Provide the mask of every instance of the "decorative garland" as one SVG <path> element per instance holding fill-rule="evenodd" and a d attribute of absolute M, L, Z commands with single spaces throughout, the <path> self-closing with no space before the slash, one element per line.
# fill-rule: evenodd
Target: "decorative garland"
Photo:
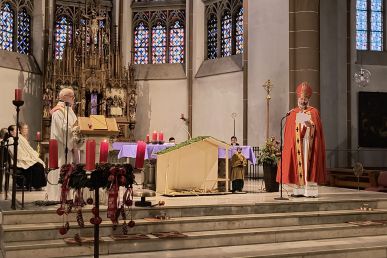
<path fill-rule="evenodd" d="M 111 181 L 109 181 L 110 171 L 112 168 L 123 169 L 125 172 L 121 175 L 124 176 L 126 181 L 125 182 L 123 178 L 120 182 L 120 186 L 128 187 L 132 185 L 134 181 L 133 167 L 129 164 L 115 165 L 108 163 L 103 164 L 97 164 L 95 169 L 89 176 L 86 172 L 84 168 L 84 164 L 70 165 L 64 165 L 62 166 L 59 180 L 59 184 L 63 184 L 66 178 L 66 174 L 70 168 L 73 170 L 70 174 L 70 179 L 68 183 L 68 187 L 72 189 L 88 188 L 91 190 L 98 188 L 102 188 L 106 189 L 110 188 Z"/>
<path fill-rule="evenodd" d="M 61 197 L 60 199 L 61 205 L 57 210 L 57 214 L 63 217 L 63 225 L 59 230 L 61 235 L 66 234 L 70 229 L 68 217 L 74 207 L 76 211 L 77 222 L 80 228 L 84 228 L 84 221 L 81 208 L 87 204 L 91 205 L 94 203 L 92 210 L 94 216 L 90 220 L 90 224 L 98 225 L 103 221 L 99 215 L 99 211 L 90 195 L 85 202 L 83 196 L 83 189 L 88 188 L 95 191 L 101 188 L 108 190 L 108 203 L 107 216 L 113 223 L 113 229 L 116 229 L 119 224 L 120 216 L 124 221 L 122 227 L 122 232 L 124 235 L 128 234 L 128 227 L 134 227 L 135 223 L 132 218 L 133 192 L 132 186 L 134 181 L 133 167 L 129 164 L 115 165 L 107 163 L 105 164 L 97 164 L 96 169 L 88 173 L 84 168 L 84 164 L 74 165 L 63 165 L 60 171 L 59 185 L 61 183 Z M 122 201 L 118 200 L 119 187 L 125 187 L 126 190 Z M 77 233 L 73 238 L 78 244 L 82 243 L 81 237 Z M 130 220 L 128 224 L 126 222 L 126 213 L 125 208 L 130 215 Z M 69 198 L 70 189 L 74 190 L 73 198 Z"/>

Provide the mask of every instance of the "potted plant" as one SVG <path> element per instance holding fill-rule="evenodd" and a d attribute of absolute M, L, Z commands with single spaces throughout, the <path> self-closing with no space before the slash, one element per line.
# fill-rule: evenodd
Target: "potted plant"
<path fill-rule="evenodd" d="M 258 157 L 258 164 L 263 166 L 264 176 L 265 187 L 267 192 L 277 192 L 279 188 L 277 181 L 276 183 L 277 164 L 280 158 L 280 145 L 278 141 L 273 137 L 269 137 L 271 138 L 267 139 L 264 146 L 260 147 Z"/>

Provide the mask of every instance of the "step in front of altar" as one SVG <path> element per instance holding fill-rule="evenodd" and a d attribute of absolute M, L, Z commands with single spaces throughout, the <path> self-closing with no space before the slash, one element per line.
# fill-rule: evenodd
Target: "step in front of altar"
<path fill-rule="evenodd" d="M 191 257 L 200 258 L 217 257 L 228 258 L 243 257 L 250 258 L 254 257 L 259 258 L 326 258 L 361 257 L 385 258 L 387 251 L 387 236 L 383 235 L 379 236 L 354 237 L 350 238 L 336 238 L 317 240 L 312 240 L 292 242 L 285 242 L 264 244 L 238 245 L 218 247 L 201 248 L 177 250 L 158 251 L 148 252 L 141 252 L 135 253 L 135 258 L 154 258 L 165 257 L 172 258 Z M 125 254 L 121 255 L 115 255 L 114 258 L 126 258 Z M 86 258 L 86 256 L 81 256 L 78 258 Z M 102 255 L 101 258 L 109 257 Z"/>
<path fill-rule="evenodd" d="M 133 210 L 133 219 L 140 219 L 154 216 L 164 212 L 172 218 L 179 217 L 211 216 L 222 215 L 258 214 L 289 212 L 321 211 L 338 210 L 351 210 L 359 208 L 365 203 L 372 208 L 387 208 L 387 194 L 385 199 L 381 198 L 375 199 L 342 199 L 325 201 L 314 199 L 295 199 L 295 201 L 275 202 L 269 202 L 250 204 L 228 204 L 206 205 L 198 205 L 170 206 L 147 208 L 141 208 L 135 207 Z M 58 206 L 45 210 L 28 210 L 2 211 L 2 225 L 30 224 L 51 223 L 61 222 L 61 217 L 56 214 L 56 210 Z M 91 218 L 91 210 L 92 206 L 87 206 L 82 209 L 85 218 Z M 100 207 L 100 216 L 106 221 L 106 206 Z M 68 216 L 68 221 L 76 221 L 76 213 L 74 209 Z"/>
<path fill-rule="evenodd" d="M 186 237 L 180 238 L 163 239 L 155 238 L 136 240 L 114 240 L 109 237 L 102 237 L 100 244 L 100 254 L 132 253 L 150 251 L 171 250 L 226 246 L 237 245 L 255 244 L 276 243 L 295 241 L 318 240 L 336 238 L 347 238 L 352 236 L 361 237 L 370 236 L 387 235 L 386 226 L 374 226 L 362 227 L 346 223 L 328 224 L 324 224 L 297 226 L 281 227 L 258 228 L 223 230 L 200 231 L 194 232 L 183 232 Z M 93 253 L 93 245 L 90 243 L 79 246 L 75 244 L 68 244 L 61 240 L 47 240 L 45 241 L 38 241 L 8 242 L 3 247 L 7 258 L 19 257 L 23 257 L 28 253 L 29 256 L 50 257 L 56 257 L 90 255 Z"/>
<path fill-rule="evenodd" d="M 361 221 L 365 220 L 380 221 L 387 221 L 387 210 L 378 209 L 373 211 L 348 210 L 328 211 L 297 212 L 291 213 L 259 214 L 230 215 L 212 216 L 171 218 L 170 220 L 158 221 L 156 220 L 152 222 L 147 219 L 137 219 L 135 227 L 129 229 L 129 234 L 149 234 L 155 232 L 186 232 L 216 230 L 226 230 L 246 228 L 255 228 L 275 226 L 287 226 L 306 225 L 321 224 L 344 223 L 350 221 Z M 86 221 L 85 228 L 79 230 L 79 225 L 75 222 L 70 222 L 70 231 L 64 236 L 60 235 L 58 229 L 63 226 L 61 222 L 51 223 L 8 225 L 3 225 L 3 230 L 2 237 L 4 242 L 17 241 L 27 241 L 42 240 L 63 239 L 63 237 L 71 237 L 80 232 L 82 236 L 93 236 L 93 225 Z M 110 236 L 113 234 L 120 234 L 122 227 L 118 226 L 116 230 L 112 230 L 112 225 L 110 221 L 105 220 L 100 226 L 100 236 Z"/>
<path fill-rule="evenodd" d="M 384 223 L 379 225 L 363 226 L 345 223 L 351 221 L 387 221 L 387 196 L 382 199 L 380 195 L 376 198 L 359 198 L 336 200 L 306 199 L 295 199 L 285 202 L 269 202 L 250 204 L 195 205 L 189 206 L 172 206 L 148 208 L 134 208 L 133 214 L 137 225 L 129 230 L 129 234 L 139 233 L 149 235 L 149 239 L 116 240 L 110 236 L 121 232 L 121 226 L 113 233 L 111 223 L 106 217 L 106 207 L 101 208 L 101 216 L 104 221 L 100 229 L 100 254 L 107 254 L 186 249 L 195 248 L 209 248 L 251 244 L 258 245 L 269 243 L 284 243 L 290 241 L 304 241 L 310 239 L 321 240 L 333 238 L 346 238 L 354 236 L 380 236 L 386 234 L 387 228 Z M 93 252 L 93 243 L 85 243 L 81 246 L 66 243 L 58 232 L 62 219 L 56 213 L 56 207 L 49 210 L 34 210 L 2 211 L 2 229 L 1 233 L 2 251 L 7 257 L 23 257 L 37 254 L 41 257 L 53 257 L 90 256 Z M 71 230 L 63 237 L 72 238 L 77 232 L 83 236 L 92 236 L 93 231 L 92 226 L 88 221 L 91 217 L 90 207 L 86 207 L 83 211 L 86 228 L 79 230 L 75 218 L 75 212 L 69 216 Z M 184 238 L 167 238 L 163 239 L 152 236 L 156 232 L 180 232 Z M 163 212 L 172 219 L 161 221 L 152 221 L 143 218 L 151 218 Z M 363 211 L 358 208 L 365 204 L 373 210 Z"/>

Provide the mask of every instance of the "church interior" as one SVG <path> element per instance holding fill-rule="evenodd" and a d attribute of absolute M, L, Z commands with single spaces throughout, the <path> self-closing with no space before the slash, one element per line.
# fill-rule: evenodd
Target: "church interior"
<path fill-rule="evenodd" d="M 383 85 L 387 79 L 386 0 L 0 0 L 0 79 L 2 86 L 0 109 L 1 146 L 0 201 L 0 258 L 36 256 L 43 257 L 292 257 L 297 258 L 350 257 L 387 257 L 387 138 L 387 90 Z"/>

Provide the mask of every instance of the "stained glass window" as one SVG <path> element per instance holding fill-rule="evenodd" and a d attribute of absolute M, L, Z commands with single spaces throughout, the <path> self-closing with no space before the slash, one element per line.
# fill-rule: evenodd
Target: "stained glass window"
<path fill-rule="evenodd" d="M 30 45 L 31 25 L 31 18 L 28 14 L 26 10 L 26 9 L 23 8 L 18 14 L 18 29 L 17 44 L 17 48 L 18 52 L 24 54 L 28 54 L 30 51 Z"/>
<path fill-rule="evenodd" d="M 166 63 L 166 27 L 160 22 L 159 22 L 154 26 L 152 28 L 152 62 L 153 64 L 157 64 Z"/>
<path fill-rule="evenodd" d="M 184 27 L 181 22 L 182 21 L 175 21 L 174 25 L 170 28 L 169 36 L 169 63 L 184 63 Z"/>
<path fill-rule="evenodd" d="M 384 21 L 383 16 L 384 16 L 383 9 L 383 0 L 356 0 L 356 50 L 362 50 L 383 51 L 383 36 L 384 38 L 383 25 Z"/>
<path fill-rule="evenodd" d="M 0 12 L 0 49 L 3 49 L 8 51 L 12 51 L 13 49 L 13 43 L 14 21 L 14 12 L 12 8 L 10 3 L 6 3 L 1 7 Z"/>
<path fill-rule="evenodd" d="M 59 17 L 56 23 L 55 36 L 55 58 L 58 59 L 62 59 L 66 45 L 71 44 L 72 36 L 72 24 L 69 19 L 69 18 L 65 16 L 60 16 L 62 17 Z"/>
<path fill-rule="evenodd" d="M 91 105 L 90 112 L 91 115 L 97 115 L 98 113 L 98 94 L 96 93 L 91 93 L 91 97 L 90 104 Z"/>
<path fill-rule="evenodd" d="M 212 59 L 234 55 L 243 53 L 244 42 L 243 33 L 243 0 L 221 0 L 219 1 L 211 1 L 206 7 L 207 33 L 207 58 Z"/>
<path fill-rule="evenodd" d="M 221 31 L 222 29 L 221 36 L 222 34 L 221 41 L 221 55 L 222 57 L 227 56 L 231 56 L 232 54 L 232 19 L 230 14 L 228 13 L 226 13 L 222 18 L 222 26 Z"/>
<path fill-rule="evenodd" d="M 151 11 L 142 11 L 133 13 L 133 23 L 137 24 L 134 28 L 134 38 L 133 42 L 134 50 L 134 64 L 151 64 L 178 63 L 185 63 L 185 11 L 183 10 L 177 9 L 175 10 Z"/>
<path fill-rule="evenodd" d="M 213 59 L 217 58 L 217 20 L 215 14 L 211 14 L 211 15 L 207 22 L 207 58 L 209 59 Z"/>
<path fill-rule="evenodd" d="M 147 27 L 145 26 L 143 22 L 141 22 L 135 27 L 134 34 L 134 63 L 137 64 L 148 64 L 148 56 L 149 36 L 149 31 Z"/>
<path fill-rule="evenodd" d="M 373 51 L 382 51 L 383 49 L 383 13 L 382 4 L 383 0 L 371 0 L 371 22 L 370 49 Z"/>
<path fill-rule="evenodd" d="M 244 40 L 243 35 L 243 8 L 244 7 L 240 8 L 238 13 L 236 17 L 236 54 L 240 54 L 243 53 L 243 44 Z"/>

